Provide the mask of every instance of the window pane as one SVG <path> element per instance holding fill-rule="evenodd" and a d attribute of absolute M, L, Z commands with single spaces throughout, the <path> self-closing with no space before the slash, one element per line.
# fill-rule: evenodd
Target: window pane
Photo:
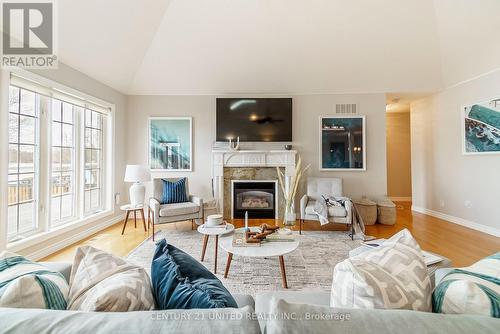
<path fill-rule="evenodd" d="M 32 92 L 22 89 L 21 90 L 21 105 L 20 110 L 22 114 L 35 116 L 36 114 L 36 94 Z"/>
<path fill-rule="evenodd" d="M 35 192 L 34 183 L 34 174 L 22 174 L 20 175 L 19 176 L 19 185 L 18 190 L 19 202 L 29 201 L 34 199 L 34 190 Z"/>
<path fill-rule="evenodd" d="M 64 124 L 62 126 L 62 146 L 72 147 L 73 145 L 73 127 L 72 125 Z"/>
<path fill-rule="evenodd" d="M 60 220 L 60 213 L 61 197 L 53 197 L 51 200 L 51 221 L 55 221 Z"/>
<path fill-rule="evenodd" d="M 88 212 L 90 209 L 91 195 L 91 191 L 85 191 L 84 194 L 84 208 L 85 212 Z"/>
<path fill-rule="evenodd" d="M 100 207 L 100 189 L 94 189 L 96 190 L 91 190 L 91 209 L 96 209 Z"/>
<path fill-rule="evenodd" d="M 28 144 L 35 144 L 36 140 L 35 141 L 36 129 L 36 119 L 32 117 L 20 116 L 19 122 L 20 128 L 19 138 L 20 142 Z"/>
<path fill-rule="evenodd" d="M 19 172 L 22 173 L 30 172 L 34 172 L 34 146 L 28 145 L 19 145 Z"/>
<path fill-rule="evenodd" d="M 92 147 L 95 148 L 101 148 L 101 142 L 100 137 L 101 131 L 99 130 L 92 130 Z"/>
<path fill-rule="evenodd" d="M 73 191 L 73 178 L 72 173 L 62 173 L 61 180 L 61 192 L 64 194 L 72 193 Z"/>
<path fill-rule="evenodd" d="M 52 102 L 52 119 L 55 121 L 61 121 L 61 106 L 62 102 L 58 100 L 53 99 Z"/>
<path fill-rule="evenodd" d="M 9 174 L 16 173 L 17 173 L 18 169 L 18 146 L 16 145 L 9 145 L 9 163 L 8 172 Z"/>
<path fill-rule="evenodd" d="M 53 173 L 52 176 L 51 184 L 52 186 L 52 190 L 51 192 L 53 196 L 58 195 L 60 195 L 62 192 L 61 179 L 61 174 L 59 173 Z"/>
<path fill-rule="evenodd" d="M 73 170 L 73 165 L 72 161 L 73 161 L 72 157 L 73 153 L 73 149 L 65 148 L 63 148 L 61 153 L 62 155 L 62 170 L 68 171 L 69 170 Z"/>
<path fill-rule="evenodd" d="M 35 228 L 36 228 L 35 215 L 35 205 L 34 201 L 29 203 L 19 204 L 19 232 L 22 233 L 28 232 Z"/>
<path fill-rule="evenodd" d="M 91 127 L 92 125 L 92 118 L 91 120 L 92 113 L 89 109 L 85 110 L 85 127 Z"/>
<path fill-rule="evenodd" d="M 101 127 L 101 115 L 99 113 L 95 112 L 93 112 L 92 115 L 92 127 L 98 129 L 102 128 Z"/>
<path fill-rule="evenodd" d="M 61 148 L 53 147 L 52 148 L 52 172 L 56 172 L 61 170 Z"/>
<path fill-rule="evenodd" d="M 67 195 L 61 197 L 61 219 L 66 218 L 72 217 L 73 215 L 73 195 Z"/>
<path fill-rule="evenodd" d="M 18 202 L 18 186 L 17 188 L 18 182 L 18 176 L 16 175 L 9 175 L 8 178 L 8 205 L 14 204 Z"/>
<path fill-rule="evenodd" d="M 88 148 L 92 147 L 92 141 L 91 136 L 92 134 L 91 129 L 85 129 L 85 147 Z"/>
<path fill-rule="evenodd" d="M 100 168 L 100 157 L 101 151 L 99 150 L 92 150 L 91 159 L 91 161 L 93 168 Z"/>
<path fill-rule="evenodd" d="M 18 122 L 19 117 L 18 115 L 9 113 L 9 142 L 12 143 L 17 143 L 18 141 L 18 129 L 19 131 L 18 125 L 19 127 Z"/>
<path fill-rule="evenodd" d="M 9 88 L 9 112 L 18 113 L 19 111 L 19 88 L 11 86 Z"/>
<path fill-rule="evenodd" d="M 17 211 L 17 205 L 13 205 L 8 207 L 8 236 L 16 235 L 17 231 L 17 224 L 18 220 Z"/>
<path fill-rule="evenodd" d="M 85 170 L 84 173 L 84 179 L 85 189 L 90 189 L 91 185 L 91 170 Z"/>
<path fill-rule="evenodd" d="M 56 122 L 53 122 L 52 125 L 52 146 L 61 146 L 61 124 Z"/>
<path fill-rule="evenodd" d="M 68 123 L 73 123 L 73 107 L 72 105 L 67 103 L 63 103 L 63 122 Z"/>

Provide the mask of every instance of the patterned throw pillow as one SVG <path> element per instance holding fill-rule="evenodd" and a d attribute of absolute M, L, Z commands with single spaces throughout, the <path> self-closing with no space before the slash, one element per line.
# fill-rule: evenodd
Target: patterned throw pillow
<path fill-rule="evenodd" d="M 163 193 L 162 204 L 170 204 L 188 202 L 187 194 L 186 189 L 186 178 L 183 178 L 175 182 L 173 182 L 163 179 L 162 178 L 163 184 Z"/>
<path fill-rule="evenodd" d="M 433 312 L 439 313 L 460 314 L 477 314 L 490 316 L 500 318 L 500 252 L 477 262 L 470 267 L 454 269 L 449 272 L 441 281 L 437 286 L 433 293 Z"/>
<path fill-rule="evenodd" d="M 404 309 L 431 312 L 431 296 L 432 292 L 431 283 L 420 247 L 411 235 L 409 231 L 405 229 L 396 234 L 378 247 L 348 259 L 336 265 L 334 270 L 330 306 L 335 307 L 377 309 Z"/>
<path fill-rule="evenodd" d="M 143 268 L 128 263 L 120 258 L 90 246 L 85 246 L 77 249 L 70 278 L 70 288 L 68 300 L 68 310 L 119 312 L 149 310 L 154 309 L 154 298 L 152 294 L 150 278 Z"/>
<path fill-rule="evenodd" d="M 66 300 L 69 288 L 66 280 L 61 273 L 53 271 L 42 265 L 31 261 L 23 257 L 16 254 L 4 251 L 0 255 L 0 307 L 25 308 L 39 308 L 61 310 L 66 310 Z"/>

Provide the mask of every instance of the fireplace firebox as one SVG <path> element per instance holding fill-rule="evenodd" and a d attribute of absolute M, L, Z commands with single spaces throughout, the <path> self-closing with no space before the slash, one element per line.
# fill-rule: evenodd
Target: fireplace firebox
<path fill-rule="evenodd" d="M 248 212 L 249 218 L 276 218 L 277 202 L 277 181 L 238 181 L 232 180 L 232 204 L 233 218 L 244 218 L 246 210 Z"/>

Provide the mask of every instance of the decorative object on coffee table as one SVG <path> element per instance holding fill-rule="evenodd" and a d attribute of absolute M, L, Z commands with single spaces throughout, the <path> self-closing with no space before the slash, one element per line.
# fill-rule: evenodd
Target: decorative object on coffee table
<path fill-rule="evenodd" d="M 218 245 L 218 243 L 220 234 L 221 235 L 227 234 L 234 231 L 234 225 L 228 223 L 224 223 L 219 226 L 209 226 L 206 224 L 200 225 L 197 230 L 200 233 L 204 235 L 203 242 L 201 257 L 201 261 L 204 261 L 209 236 L 215 236 L 215 243 L 214 274 L 216 274 L 217 270 Z"/>
<path fill-rule="evenodd" d="M 298 186 L 302 176 L 307 170 L 310 166 L 310 164 L 303 168 L 302 167 L 302 160 L 299 155 L 294 175 L 292 175 L 288 188 L 286 186 L 284 180 L 286 176 L 280 169 L 279 167 L 276 167 L 277 172 L 280 186 L 285 200 L 285 207 L 283 221 L 284 229 L 290 231 L 286 226 L 291 226 L 295 225 L 296 217 L 294 206 L 294 201 Z"/>
<path fill-rule="evenodd" d="M 377 203 L 366 198 L 361 198 L 363 199 L 352 199 L 353 203 L 357 210 L 363 220 L 364 225 L 372 225 L 376 223 L 377 219 Z"/>
<path fill-rule="evenodd" d="M 144 205 L 140 204 L 141 205 L 136 205 L 128 204 L 120 207 L 121 210 L 126 211 L 126 217 L 123 226 L 121 235 L 122 234 L 123 236 L 129 217 L 131 212 L 133 212 L 134 216 L 134 225 L 136 229 L 137 227 L 137 211 L 141 214 L 143 222 L 144 231 L 146 232 L 147 231 L 145 218 L 144 211 Z"/>
<path fill-rule="evenodd" d="M 227 278 L 233 256 L 234 255 L 245 257 L 262 257 L 260 258 L 278 257 L 280 265 L 282 280 L 282 285 L 284 289 L 288 288 L 286 276 L 285 264 L 283 256 L 297 249 L 299 245 L 299 241 L 297 240 L 286 242 L 262 242 L 259 247 L 239 247 L 233 245 L 233 237 L 229 235 L 221 238 L 220 245 L 222 249 L 228 252 L 228 255 L 224 277 Z"/>
<path fill-rule="evenodd" d="M 269 235 L 275 232 L 279 227 L 275 226 L 271 226 L 265 223 L 260 226 L 260 230 L 258 231 L 250 231 L 250 230 L 246 228 L 245 231 L 245 235 L 246 243 L 259 243 L 263 241 Z"/>

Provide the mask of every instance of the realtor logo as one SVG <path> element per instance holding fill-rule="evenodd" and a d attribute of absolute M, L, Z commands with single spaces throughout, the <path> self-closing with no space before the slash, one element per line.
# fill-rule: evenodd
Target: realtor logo
<path fill-rule="evenodd" d="M 55 33 L 54 16 L 54 4 L 52 0 L 40 1 L 23 2 L 11 0 L 2 0 L 2 27 L 3 31 L 2 46 L 2 67 L 47 68 L 55 68 L 57 65 L 57 58 L 54 54 L 54 37 Z"/>

